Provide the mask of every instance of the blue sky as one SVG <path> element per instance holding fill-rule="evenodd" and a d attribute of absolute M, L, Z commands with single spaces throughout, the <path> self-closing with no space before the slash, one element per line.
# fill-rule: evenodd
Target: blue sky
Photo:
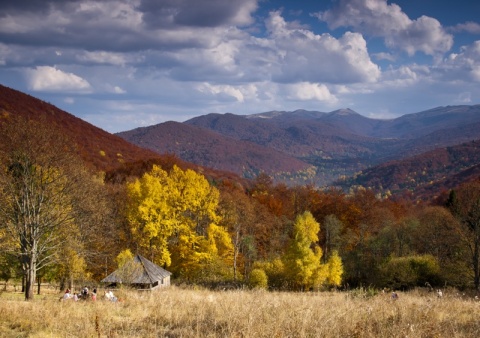
<path fill-rule="evenodd" d="M 480 103 L 480 2 L 468 0 L 447 1 L 431 0 L 319 0 L 315 1 L 273 0 L 124 0 L 120 1 L 50 0 L 1 0 L 0 5 L 0 83 L 25 92 L 49 102 L 109 132 L 117 132 L 171 120 L 184 121 L 195 116 L 211 113 L 251 114 L 275 110 L 309 109 L 327 112 L 342 108 L 350 108 L 363 115 L 374 118 L 391 118 L 440 106 Z"/>

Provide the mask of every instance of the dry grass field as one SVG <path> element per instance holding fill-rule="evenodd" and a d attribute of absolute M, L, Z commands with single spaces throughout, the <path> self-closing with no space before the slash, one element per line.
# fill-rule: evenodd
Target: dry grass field
<path fill-rule="evenodd" d="M 24 302 L 21 294 L 5 292 L 0 295 L 0 337 L 303 337 L 478 337 L 480 333 L 480 302 L 460 295 L 453 291 L 444 293 L 444 298 L 437 298 L 435 293 L 412 292 L 399 294 L 399 300 L 392 300 L 389 294 L 379 294 L 367 297 L 367 293 L 353 292 L 294 293 L 238 290 L 234 291 L 216 291 L 186 289 L 173 287 L 152 292 L 141 292 L 122 290 L 116 292 L 122 302 L 114 303 L 100 299 L 96 301 L 59 301 L 60 294 L 43 295 L 30 302 Z"/>

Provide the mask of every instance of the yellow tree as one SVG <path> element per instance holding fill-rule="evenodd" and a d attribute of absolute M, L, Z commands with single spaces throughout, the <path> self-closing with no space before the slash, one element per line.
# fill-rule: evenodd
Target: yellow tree
<path fill-rule="evenodd" d="M 327 279 L 326 281 L 328 285 L 333 286 L 340 286 L 342 281 L 343 270 L 343 266 L 342 261 L 337 251 L 334 251 L 330 257 L 329 258 L 327 263 L 328 267 L 328 274 Z"/>
<path fill-rule="evenodd" d="M 294 224 L 293 233 L 293 237 L 283 258 L 284 266 L 284 276 L 289 283 L 290 287 L 297 289 L 306 290 L 312 288 L 317 288 L 323 285 L 327 285 L 336 286 L 340 285 L 343 272 L 343 268 L 341 259 L 336 251 L 333 252 L 325 264 L 321 264 L 322 251 L 318 243 L 318 234 L 320 230 L 320 225 L 308 210 L 297 217 Z"/>
<path fill-rule="evenodd" d="M 311 213 L 307 211 L 297 217 L 294 224 L 293 233 L 293 237 L 288 247 L 285 255 L 283 259 L 285 267 L 286 278 L 289 280 L 291 287 L 304 290 L 314 286 L 315 277 L 321 268 L 321 259 L 322 253 L 321 249 L 318 245 L 318 233 L 320 229 L 320 225 L 314 218 Z"/>
<path fill-rule="evenodd" d="M 218 206 L 219 196 L 218 190 L 211 186 L 204 176 L 191 170 L 183 171 L 175 165 L 169 173 L 155 165 L 150 173 L 146 173 L 143 177 L 128 185 L 128 193 L 130 197 L 130 204 L 128 210 L 128 217 L 135 240 L 140 247 L 149 251 L 152 260 L 166 266 L 172 265 L 172 272 L 187 278 L 197 278 L 202 269 L 217 260 L 227 259 L 230 255 L 228 251 L 233 252 L 231 240 L 226 231 L 217 225 L 219 218 L 216 212 Z"/>
<path fill-rule="evenodd" d="M 143 177 L 127 185 L 127 191 L 129 198 L 129 204 L 127 208 L 127 217 L 131 228 L 132 234 L 138 246 L 148 251 L 151 261 L 155 256 L 155 262 L 167 266 L 171 265 L 171 257 L 168 248 L 168 240 L 173 234 L 177 225 L 171 214 L 172 210 L 169 201 L 169 182 L 168 173 L 157 166 L 153 166 L 151 172 L 143 174 Z"/>

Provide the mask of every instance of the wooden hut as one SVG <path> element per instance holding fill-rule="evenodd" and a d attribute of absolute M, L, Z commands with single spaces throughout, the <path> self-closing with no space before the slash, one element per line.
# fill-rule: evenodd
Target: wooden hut
<path fill-rule="evenodd" d="M 156 288 L 169 286 L 171 273 L 155 264 L 142 256 L 137 254 L 132 260 L 126 263 L 121 267 L 106 277 L 100 282 L 112 285 L 116 285 L 121 284 L 130 286 L 138 289 L 151 290 Z"/>

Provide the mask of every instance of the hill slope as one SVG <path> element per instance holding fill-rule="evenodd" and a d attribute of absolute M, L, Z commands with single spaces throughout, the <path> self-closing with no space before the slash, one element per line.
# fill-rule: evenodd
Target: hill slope
<path fill-rule="evenodd" d="M 234 139 L 201 127 L 175 122 L 167 122 L 153 126 L 140 128 L 116 134 L 133 143 L 160 153 L 174 153 L 183 160 L 211 168 L 229 171 L 241 174 L 245 177 L 252 177 L 258 174 L 260 168 L 265 172 L 272 174 L 288 173 L 304 171 L 310 167 L 307 163 L 288 155 L 252 142 Z"/>
<path fill-rule="evenodd" d="M 385 195 L 412 195 L 416 198 L 432 198 L 437 196 L 444 190 L 453 188 L 464 182 L 480 178 L 480 141 L 472 141 L 459 145 L 437 149 L 422 154 L 399 160 L 384 163 L 367 169 L 348 179 L 337 181 L 338 185 L 344 188 L 349 188 L 353 186 L 361 186 L 372 189 Z"/>
<path fill-rule="evenodd" d="M 123 163 L 159 157 L 158 154 L 150 150 L 144 149 L 132 144 L 117 136 L 113 135 L 82 120 L 50 104 L 23 93 L 4 86 L 0 85 L 0 121 L 8 124 L 8 120 L 20 116 L 26 119 L 37 119 L 44 118 L 45 122 L 56 126 L 62 130 L 71 138 L 76 145 L 81 156 L 86 163 L 98 170 L 107 170 L 117 167 Z M 4 142 L 3 141 L 0 133 L 0 142 Z"/>

